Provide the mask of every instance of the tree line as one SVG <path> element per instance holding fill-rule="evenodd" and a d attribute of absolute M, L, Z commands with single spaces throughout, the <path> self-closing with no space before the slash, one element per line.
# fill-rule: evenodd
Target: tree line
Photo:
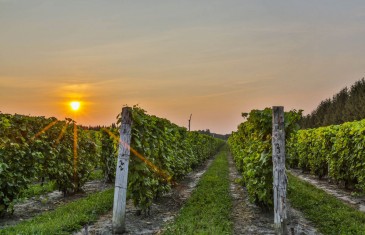
<path fill-rule="evenodd" d="M 309 114 L 305 116 L 301 119 L 300 125 L 302 129 L 313 128 L 324 126 L 341 124 L 347 122 L 358 120 L 365 119 L 365 80 L 363 77 L 361 80 L 357 81 L 349 88 L 345 87 L 331 98 L 326 99 L 320 103 L 316 109 Z"/>
<path fill-rule="evenodd" d="M 221 139 L 227 141 L 230 135 L 231 134 L 221 134 L 213 133 L 209 130 L 211 129 L 208 129 L 204 130 L 199 130 L 196 132 L 203 134 L 209 135 L 215 138 Z"/>

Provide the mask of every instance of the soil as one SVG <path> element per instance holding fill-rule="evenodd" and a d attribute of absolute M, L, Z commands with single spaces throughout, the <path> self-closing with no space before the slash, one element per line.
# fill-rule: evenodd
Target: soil
<path fill-rule="evenodd" d="M 233 200 L 233 205 L 232 218 L 234 226 L 234 234 L 248 234 L 252 235 L 257 234 L 266 234 L 264 235 L 276 234 L 273 226 L 274 214 L 272 211 L 265 211 L 254 204 L 250 203 L 248 198 L 246 189 L 236 182 L 241 176 L 237 170 L 231 155 L 228 156 L 230 171 L 230 190 Z M 288 220 L 287 227 L 290 235 L 311 235 L 320 234 L 309 221 L 307 221 L 301 213 L 293 208 L 289 207 L 291 203 L 287 202 L 288 211 Z"/>
<path fill-rule="evenodd" d="M 137 216 L 137 208 L 134 207 L 131 201 L 128 200 L 126 214 L 126 226 L 127 232 L 124 234 L 161 234 L 164 228 L 168 223 L 173 221 L 186 200 L 190 197 L 191 193 L 206 170 L 210 166 L 212 159 L 203 166 L 190 173 L 186 178 L 175 187 L 167 194 L 157 200 L 153 203 L 150 215 L 141 215 Z M 257 234 L 275 234 L 273 226 L 273 212 L 268 211 L 264 211 L 255 205 L 249 202 L 246 189 L 236 182 L 240 175 L 235 166 L 232 157 L 229 155 L 230 181 L 230 190 L 233 200 L 233 209 L 231 217 L 233 222 L 234 230 L 234 234 L 248 234 L 252 235 Z M 288 229 L 291 235 L 312 235 L 319 234 L 310 222 L 306 220 L 300 212 L 290 207 L 288 202 Z M 112 234 L 112 211 L 100 217 L 96 223 L 86 226 L 82 230 L 72 235 L 82 235 L 86 234 L 91 235 L 108 235 Z"/>
<path fill-rule="evenodd" d="M 190 196 L 192 192 L 195 188 L 201 177 L 209 167 L 213 159 L 210 159 L 201 166 L 191 172 L 168 193 L 157 199 L 153 203 L 150 211 L 150 215 L 146 214 L 138 215 L 138 208 L 135 207 L 130 199 L 127 203 L 126 210 L 126 231 L 127 229 L 126 235 L 133 234 L 160 234 L 163 232 L 163 228 L 170 222 L 172 222 L 185 202 Z M 87 225 L 81 230 L 72 235 L 81 235 L 85 234 L 92 235 L 108 235 L 112 234 L 112 210 L 106 214 L 100 217 L 98 221 L 91 225 Z"/>
<path fill-rule="evenodd" d="M 0 219 L 0 228 L 10 225 L 14 225 L 24 220 L 28 220 L 35 216 L 44 212 L 53 210 L 59 206 L 87 196 L 89 194 L 100 191 L 101 191 L 112 186 L 107 184 L 106 185 L 103 181 L 97 180 L 86 183 L 82 188 L 84 192 L 75 194 L 71 196 L 64 197 L 62 192 L 58 191 L 54 191 L 44 195 L 33 197 L 22 202 L 18 203 L 14 206 L 14 214 L 9 214 L 4 217 Z"/>
<path fill-rule="evenodd" d="M 337 184 L 331 183 L 326 179 L 319 179 L 316 177 L 312 175 L 303 173 L 301 170 L 295 169 L 291 169 L 290 172 L 294 175 L 303 180 L 323 190 L 329 194 L 341 200 L 351 206 L 359 210 L 360 211 L 365 212 L 365 196 L 360 196 L 356 197 L 352 195 L 353 191 L 340 188 Z"/>
<path fill-rule="evenodd" d="M 202 176 L 209 167 L 213 159 L 211 159 L 190 173 L 169 192 L 156 200 L 152 205 L 149 215 L 145 214 L 139 215 L 139 210 L 133 205 L 132 201 L 127 201 L 126 218 L 126 234 L 161 234 L 168 223 L 172 222 L 185 202 L 190 196 Z M 228 156 L 230 172 L 230 190 L 233 201 L 233 210 L 231 216 L 234 229 L 234 234 L 275 234 L 273 226 L 273 212 L 263 210 L 257 206 L 249 202 L 246 189 L 236 182 L 241 176 L 237 170 L 231 156 Z M 1 219 L 0 222 L 0 228 L 9 225 L 13 225 L 23 220 L 29 219 L 43 212 L 55 209 L 60 205 L 67 203 L 86 196 L 91 193 L 104 190 L 113 186 L 105 184 L 103 181 L 93 181 L 87 183 L 83 188 L 85 193 L 64 197 L 61 192 L 55 191 L 42 196 L 31 198 L 15 206 L 14 214 Z M 319 234 L 310 222 L 306 220 L 300 212 L 290 207 L 290 202 L 288 202 L 288 222 L 287 227 L 291 235 L 312 235 Z M 81 235 L 85 234 L 92 235 L 107 235 L 112 234 L 112 210 L 100 217 L 98 221 L 93 224 L 85 225 L 83 229 L 72 235 Z M 327 189 L 328 183 L 313 179 L 311 176 L 291 171 L 296 175 L 305 179 L 310 179 L 313 184 L 323 189 Z M 356 199 L 350 204 L 357 205 L 363 203 L 360 199 Z M 338 197 L 343 198 L 350 197 L 348 191 Z M 339 191 L 331 188 L 332 191 Z"/>
<path fill-rule="evenodd" d="M 237 183 L 237 179 L 242 178 L 240 174 L 237 170 L 234 162 L 230 154 L 228 157 L 229 162 L 230 176 L 230 190 L 233 202 L 233 210 L 231 214 L 234 226 L 234 234 L 275 234 L 273 227 L 273 213 L 269 212 L 265 212 L 255 205 L 249 202 L 248 196 L 246 189 Z"/>

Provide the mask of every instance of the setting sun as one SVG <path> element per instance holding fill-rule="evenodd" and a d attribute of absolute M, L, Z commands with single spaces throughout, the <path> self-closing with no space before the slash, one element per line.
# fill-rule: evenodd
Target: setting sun
<path fill-rule="evenodd" d="M 78 101 L 74 101 L 70 102 L 71 109 L 75 111 L 79 110 L 80 106 L 80 102 Z"/>

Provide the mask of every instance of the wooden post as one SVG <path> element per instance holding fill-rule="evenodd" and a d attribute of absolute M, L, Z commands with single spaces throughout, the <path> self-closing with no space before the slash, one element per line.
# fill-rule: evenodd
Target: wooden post
<path fill-rule="evenodd" d="M 272 148 L 273 170 L 273 176 L 274 184 L 273 182 L 274 200 L 274 225 L 276 234 L 282 235 L 287 234 L 286 223 L 287 223 L 286 200 L 287 177 L 285 170 L 285 135 L 284 112 L 284 107 L 280 106 L 273 106 L 272 133 Z"/>
<path fill-rule="evenodd" d="M 74 125 L 73 129 L 74 133 L 73 153 L 74 153 L 73 160 L 73 177 L 75 186 L 74 190 L 78 190 L 79 188 L 79 182 L 77 174 L 78 160 L 78 132 L 76 122 L 74 121 Z"/>
<path fill-rule="evenodd" d="M 189 120 L 188 119 L 189 123 L 188 129 L 190 132 L 191 119 L 192 115 L 191 113 Z"/>
<path fill-rule="evenodd" d="M 131 133 L 132 117 L 132 111 L 130 107 L 124 107 L 122 110 L 122 117 L 120 131 L 120 137 L 118 158 L 116 170 L 116 175 L 114 196 L 113 213 L 112 225 L 113 227 L 113 234 L 122 234 L 125 230 L 125 218 L 126 204 L 126 200 L 128 173 L 128 169 L 130 154 Z"/>

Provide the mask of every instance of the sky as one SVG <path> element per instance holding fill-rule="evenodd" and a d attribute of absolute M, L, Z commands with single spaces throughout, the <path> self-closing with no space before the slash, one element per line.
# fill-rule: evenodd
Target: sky
<path fill-rule="evenodd" d="M 257 0 L 253 1 L 237 0 L 189 0 L 179 1 L 163 0 L 127 1 L 107 0 L 0 0 L 0 111 L 4 113 L 16 113 L 60 118 L 69 117 L 84 125 L 108 125 L 116 121 L 116 117 L 124 105 L 132 106 L 137 104 L 151 114 L 168 119 L 178 125 L 187 127 L 190 114 L 192 114 L 191 128 L 195 130 L 206 129 L 223 134 L 236 130 L 238 124 L 244 121 L 240 113 L 277 105 L 284 106 L 286 110 L 303 109 L 305 114 L 310 113 L 324 99 L 329 98 L 343 88 L 364 77 L 365 67 L 365 1 L 359 0 Z M 79 112 L 72 112 L 68 105 L 71 100 L 79 100 L 83 103 Z"/>

